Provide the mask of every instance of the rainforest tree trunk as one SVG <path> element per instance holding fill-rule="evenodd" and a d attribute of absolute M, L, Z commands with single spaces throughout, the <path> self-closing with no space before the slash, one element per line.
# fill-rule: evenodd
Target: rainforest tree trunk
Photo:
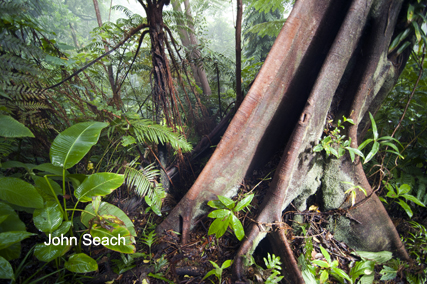
<path fill-rule="evenodd" d="M 114 75 L 113 71 L 112 64 L 108 64 L 107 67 L 104 66 L 107 72 L 108 78 L 112 91 L 113 95 L 112 102 L 116 107 L 119 110 L 121 106 L 122 105 L 120 96 L 117 90 L 117 88 L 116 83 L 114 79 Z M 93 0 L 94 6 L 95 11 L 98 24 L 99 27 L 102 27 L 102 20 L 99 8 L 98 0 Z M 106 53 L 110 52 L 109 51 L 109 47 L 108 44 L 104 41 L 104 48 Z"/>
<path fill-rule="evenodd" d="M 255 248 L 261 239 L 268 235 L 275 254 L 281 256 L 286 281 L 290 283 L 304 283 L 281 225 L 283 210 L 292 202 L 300 210 L 306 210 L 306 199 L 314 194 L 322 199 L 324 211 L 339 208 L 345 213 L 331 221 L 335 224 L 330 229 L 336 238 L 347 243 L 355 249 L 369 251 L 391 251 L 397 256 L 404 259 L 408 257 L 394 226 L 381 202 L 372 190 L 358 158 L 353 163 L 347 153 L 340 160 L 312 150 L 324 133 L 325 124 L 328 114 L 338 119 L 344 116 L 354 119 L 355 126 L 346 126 L 345 133 L 351 140 L 351 147 L 357 148 L 369 123 L 369 112 L 375 113 L 396 82 L 410 54 L 410 47 L 400 54 L 388 51 L 391 41 L 407 27 L 406 15 L 409 1 L 397 0 L 306 0 L 297 2 L 278 37 L 255 81 L 234 117 L 211 158 L 189 191 L 157 229 L 158 234 L 169 230 L 181 232 L 183 244 L 189 241 L 189 232 L 196 218 L 207 211 L 206 203 L 219 195 L 234 196 L 242 180 L 251 168 L 261 166 L 277 149 L 285 149 L 269 189 L 266 193 L 257 220 L 246 229 L 246 234 L 234 262 L 233 273 L 237 284 L 245 279 L 245 261 Z M 367 190 L 368 198 L 358 192 L 356 207 L 345 203 L 345 191 L 349 188 L 341 182 L 350 182 Z"/>

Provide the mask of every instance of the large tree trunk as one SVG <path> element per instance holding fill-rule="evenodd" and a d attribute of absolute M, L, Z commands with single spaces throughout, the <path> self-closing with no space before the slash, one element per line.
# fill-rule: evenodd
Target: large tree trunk
<path fill-rule="evenodd" d="M 192 187 L 164 221 L 156 230 L 160 233 L 170 229 L 182 233 L 182 239 L 184 243 L 189 241 L 189 231 L 195 218 L 206 210 L 206 202 L 220 195 L 234 196 L 248 170 L 261 163 L 281 145 L 285 145 L 283 156 L 262 205 L 256 221 L 246 232 L 246 236 L 235 259 L 233 272 L 237 281 L 243 280 L 245 255 L 251 253 L 262 238 L 268 234 L 271 242 L 284 262 L 284 269 L 288 283 L 304 283 L 281 226 L 283 210 L 293 201 L 300 211 L 305 209 L 307 198 L 317 192 L 323 198 L 324 210 L 339 208 L 346 212 L 335 221 L 336 226 L 330 228 L 337 238 L 360 250 L 375 251 L 390 250 L 403 259 L 408 256 L 386 211 L 369 184 L 359 159 L 352 163 L 349 156 L 336 159 L 311 151 L 323 133 L 328 112 L 338 118 L 344 116 L 353 118 L 355 125 L 347 128 L 347 134 L 352 140 L 352 147 L 357 148 L 369 120 L 368 112 L 376 113 L 381 102 L 392 88 L 401 72 L 410 53 L 409 49 L 398 56 L 388 53 L 388 48 L 393 37 L 405 26 L 407 3 L 402 0 L 306 0 L 297 2 L 269 54 L 259 74 L 232 121 L 213 155 Z M 358 193 L 358 205 L 351 207 L 345 203 L 344 181 L 359 185 L 368 191 L 368 198 Z"/>

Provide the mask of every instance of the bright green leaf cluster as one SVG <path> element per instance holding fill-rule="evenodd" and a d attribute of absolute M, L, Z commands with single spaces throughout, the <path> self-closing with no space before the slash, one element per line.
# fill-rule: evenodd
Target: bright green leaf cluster
<path fill-rule="evenodd" d="M 215 262 L 211 261 L 209 262 L 215 267 L 205 275 L 202 280 L 206 279 L 207 278 L 212 275 L 215 275 L 218 279 L 220 284 L 221 283 L 223 270 L 229 267 L 230 267 L 233 262 L 232 260 L 226 260 L 221 266 L 220 268 Z M 211 282 L 213 283 L 212 280 Z"/>
<path fill-rule="evenodd" d="M 215 218 L 214 222 L 211 225 L 208 232 L 208 235 L 215 234 L 217 238 L 221 237 L 226 231 L 230 227 L 234 232 L 237 238 L 241 241 L 245 235 L 243 227 L 239 219 L 234 214 L 249 206 L 255 194 L 250 194 L 241 200 L 237 203 L 227 197 L 223 196 L 218 196 L 218 200 L 212 200 L 208 202 L 208 205 L 213 208 L 218 209 L 209 213 L 208 217 Z"/>
<path fill-rule="evenodd" d="M 418 199 L 414 196 L 408 193 L 412 190 L 411 189 L 410 185 L 406 184 L 403 184 L 398 187 L 394 187 L 390 184 L 383 181 L 385 187 L 388 191 L 386 195 L 386 197 L 393 199 L 395 203 L 399 204 L 405 211 L 411 219 L 413 215 L 412 209 L 411 208 L 406 201 L 411 201 L 420 206 L 425 207 L 425 204 L 424 204 Z M 387 203 L 386 199 L 380 196 L 380 200 L 385 203 Z"/>

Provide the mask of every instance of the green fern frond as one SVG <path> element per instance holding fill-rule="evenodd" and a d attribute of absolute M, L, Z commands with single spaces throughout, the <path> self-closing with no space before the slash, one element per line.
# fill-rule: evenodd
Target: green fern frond
<path fill-rule="evenodd" d="M 286 20 L 285 19 L 281 19 L 279 20 L 271 21 L 258 24 L 255 25 L 250 28 L 245 32 L 249 33 L 254 33 L 261 37 L 268 36 L 277 37 Z"/>
<path fill-rule="evenodd" d="M 155 168 L 154 164 L 151 164 L 144 168 L 138 170 L 132 167 L 132 163 L 126 166 L 124 175 L 125 177 L 125 182 L 130 189 L 134 189 L 137 194 L 142 197 L 146 195 L 151 196 L 153 195 L 153 191 L 156 185 L 157 179 L 160 175 L 160 171 Z"/>
<path fill-rule="evenodd" d="M 168 127 L 157 124 L 151 120 L 145 119 L 139 120 L 134 120 L 130 122 L 133 127 L 136 137 L 140 142 L 151 142 L 157 144 L 163 144 L 170 143 L 172 147 L 176 150 L 180 149 L 184 152 L 188 152 L 192 150 L 192 147 L 186 140 L 183 136 L 179 136 L 178 134 L 174 132 Z"/>

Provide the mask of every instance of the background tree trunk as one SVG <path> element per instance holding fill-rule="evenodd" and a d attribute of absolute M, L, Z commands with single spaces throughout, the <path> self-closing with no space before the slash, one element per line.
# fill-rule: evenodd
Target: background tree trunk
<path fill-rule="evenodd" d="M 119 110 L 121 106 L 121 100 L 120 96 L 117 91 L 116 81 L 115 83 L 113 69 L 111 64 L 108 64 L 105 68 L 108 75 L 108 77 L 110 84 L 112 90 L 113 96 L 112 102 L 116 107 Z M 102 20 L 99 8 L 98 2 L 97 0 L 93 0 L 94 6 L 95 11 L 98 24 L 99 27 L 102 27 Z M 106 54 L 107 52 L 108 54 L 109 50 L 108 44 L 104 42 L 104 47 Z"/>
<path fill-rule="evenodd" d="M 242 86 L 241 69 L 241 52 L 242 54 L 241 41 L 242 19 L 242 13 L 243 7 L 242 0 L 236 0 L 237 4 L 237 8 L 236 27 L 236 33 L 235 37 L 236 39 L 236 44 L 235 48 L 236 52 L 236 108 L 238 108 L 243 100 Z"/>

